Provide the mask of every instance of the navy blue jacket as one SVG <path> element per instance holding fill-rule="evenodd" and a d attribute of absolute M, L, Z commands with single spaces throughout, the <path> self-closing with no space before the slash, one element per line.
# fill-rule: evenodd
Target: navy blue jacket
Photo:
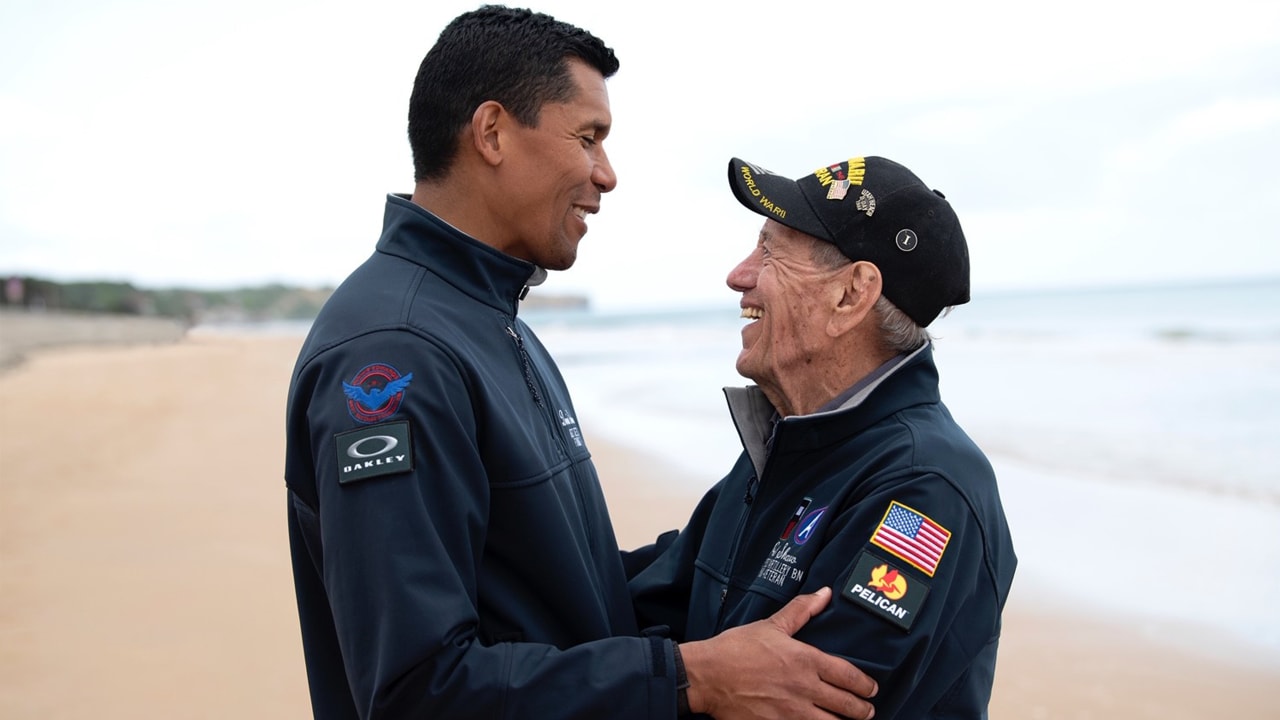
<path fill-rule="evenodd" d="M 340 286 L 318 316 L 297 361 L 288 398 L 286 477 L 294 577 L 313 708 L 316 718 L 674 718 L 675 687 L 671 641 L 640 636 L 604 498 L 564 382 L 548 353 L 516 314 L 519 299 L 537 268 L 471 239 L 401 196 L 390 196 L 377 251 Z"/>
<path fill-rule="evenodd" d="M 670 625 L 677 640 L 698 640 L 771 615 L 794 596 L 830 585 L 836 594 L 828 608 L 799 631 L 797 638 L 847 659 L 879 682 L 875 718 L 984 718 L 993 681 L 1001 614 L 1017 564 L 993 472 L 984 455 L 955 423 L 940 400 L 931 346 L 926 345 L 834 411 L 773 421 L 774 410 L 757 387 L 726 390 L 746 450 L 730 473 L 706 495 L 673 545 L 630 583 L 642 623 Z"/>

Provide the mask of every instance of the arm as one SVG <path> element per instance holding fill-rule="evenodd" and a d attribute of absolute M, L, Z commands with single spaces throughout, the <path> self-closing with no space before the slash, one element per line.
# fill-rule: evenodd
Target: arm
<path fill-rule="evenodd" d="M 851 661 L 877 679 L 881 690 L 876 700 L 877 718 L 920 717 L 937 710 L 939 703 L 960 703 L 952 709 L 959 717 L 982 712 L 986 706 L 1006 584 L 1001 591 L 987 548 L 989 541 L 998 544 L 1008 535 L 996 527 L 984 532 L 972 510 L 971 501 L 946 480 L 933 473 L 899 480 L 846 508 L 827 529 L 822 548 L 810 568 L 806 584 L 830 584 L 837 592 L 829 610 L 797 632 L 797 638 Z M 925 560 L 922 568 L 870 541 L 894 501 L 921 513 L 950 533 L 936 568 Z"/>
<path fill-rule="evenodd" d="M 829 718 L 833 715 L 862 719 L 874 717 L 875 710 L 865 698 L 874 698 L 878 689 L 875 681 L 848 662 L 793 639 L 793 635 L 826 607 L 831 598 L 831 589 L 823 588 L 815 593 L 797 597 L 770 618 L 728 630 L 707 640 L 681 645 L 689 682 L 688 700 L 691 711 L 705 713 L 721 719 L 743 717 L 772 718 Z"/>
<path fill-rule="evenodd" d="M 653 543 L 630 550 L 621 550 L 620 554 L 627 578 L 633 578 L 656 560 L 678 537 L 679 531 L 675 530 L 669 530 L 660 534 Z"/>
<path fill-rule="evenodd" d="M 679 533 L 669 537 L 661 554 L 633 572 L 628 571 L 629 588 L 639 627 L 646 628 L 665 626 L 674 640 L 684 642 L 688 636 L 686 630 L 696 554 L 706 530 L 709 517 L 723 486 L 723 480 L 711 488 L 698 503 L 690 519 Z"/>
<path fill-rule="evenodd" d="M 870 718 L 874 711 L 865 699 L 876 695 L 875 681 L 847 662 L 791 638 L 832 600 L 830 588 L 796 598 L 770 618 L 729 630 L 702 641 L 684 642 L 696 553 L 707 530 L 708 519 L 724 486 L 723 481 L 711 489 L 698 505 L 685 528 L 662 555 L 629 583 L 641 626 L 666 625 L 678 641 L 688 678 L 688 702 L 690 710 L 721 718 L 830 717 L 828 711 L 851 718 Z"/>

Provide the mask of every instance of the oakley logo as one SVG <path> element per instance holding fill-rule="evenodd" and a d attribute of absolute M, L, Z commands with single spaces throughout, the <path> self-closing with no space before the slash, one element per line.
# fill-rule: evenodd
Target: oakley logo
<path fill-rule="evenodd" d="M 363 438 L 351 445 L 347 450 L 347 455 L 355 459 L 363 459 L 377 457 L 388 453 L 395 449 L 399 443 L 398 439 L 389 435 L 376 435 Z M 361 449 L 371 442 L 382 444 L 381 448 L 371 452 L 362 452 Z M 372 447 L 377 448 L 376 444 Z"/>

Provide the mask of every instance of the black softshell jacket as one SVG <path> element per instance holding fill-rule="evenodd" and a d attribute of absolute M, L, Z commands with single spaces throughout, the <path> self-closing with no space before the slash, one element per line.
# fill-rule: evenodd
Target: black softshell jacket
<path fill-rule="evenodd" d="M 829 607 L 803 627 L 795 637 L 845 658 L 877 680 L 876 719 L 985 718 L 992 685 L 1003 608 L 1017 565 L 992 466 L 941 404 L 931 345 L 926 345 L 834 411 L 773 421 L 774 410 L 757 387 L 726 390 L 745 450 L 733 470 L 703 498 L 688 526 L 665 553 L 631 582 L 641 622 L 667 624 L 678 641 L 705 639 L 727 628 L 768 617 L 793 597 L 829 586 L 836 592 Z"/>
<path fill-rule="evenodd" d="M 519 298 L 538 269 L 465 236 L 400 195 L 388 197 L 383 233 L 374 254 L 339 287 L 317 318 L 297 361 L 288 398 L 286 475 L 290 540 L 303 643 L 315 718 L 673 718 L 676 710 L 671 641 L 640 636 L 601 489 L 564 382 L 548 353 L 516 314 Z"/>

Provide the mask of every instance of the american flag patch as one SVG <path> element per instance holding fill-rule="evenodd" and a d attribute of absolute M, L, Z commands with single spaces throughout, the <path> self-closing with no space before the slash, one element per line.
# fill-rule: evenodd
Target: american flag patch
<path fill-rule="evenodd" d="M 872 543 L 909 563 L 932 577 L 951 536 L 950 532 L 927 517 L 893 500 L 887 512 L 871 537 Z"/>

